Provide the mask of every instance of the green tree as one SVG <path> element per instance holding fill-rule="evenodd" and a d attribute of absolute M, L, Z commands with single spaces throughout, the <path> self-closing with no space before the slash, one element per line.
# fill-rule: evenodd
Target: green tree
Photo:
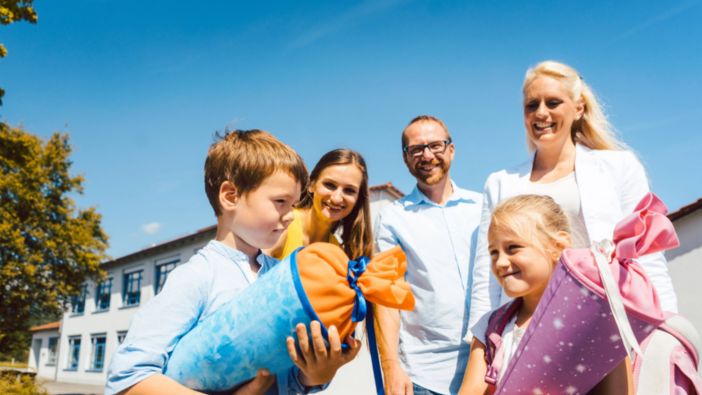
<path fill-rule="evenodd" d="M 22 21 L 26 21 L 33 24 L 37 22 L 37 15 L 32 6 L 33 0 L 0 0 L 0 24 L 4 25 L 8 25 L 14 22 Z M 4 57 L 8 54 L 6 49 L 0 42 L 0 58 Z M 4 90 L 0 87 L 0 106 L 2 103 L 2 98 L 4 95 Z"/>
<path fill-rule="evenodd" d="M 71 195 L 82 193 L 83 177 L 69 175 L 71 149 L 68 134 L 54 133 L 46 142 L 23 130 L 0 123 L 0 351 L 6 356 L 23 355 L 28 347 L 29 327 L 36 323 L 36 317 L 59 316 L 71 297 L 79 294 L 83 283 L 88 279 L 97 279 L 104 275 L 99 265 L 106 257 L 107 237 L 101 227 L 101 216 L 93 208 L 77 209 Z"/>

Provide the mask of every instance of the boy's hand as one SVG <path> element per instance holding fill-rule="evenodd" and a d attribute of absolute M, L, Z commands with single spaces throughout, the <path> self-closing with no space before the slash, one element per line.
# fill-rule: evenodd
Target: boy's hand
<path fill-rule="evenodd" d="M 272 385 L 275 380 L 275 376 L 270 374 L 268 370 L 264 369 L 260 369 L 257 373 L 256 377 L 249 382 L 240 387 L 233 392 L 232 395 L 263 395 L 268 388 Z"/>
<path fill-rule="evenodd" d="M 330 382 L 340 367 L 355 358 L 361 348 L 361 342 L 351 336 L 347 337 L 346 342 L 351 348 L 346 351 L 342 352 L 341 343 L 338 332 L 335 326 L 331 326 L 328 330 L 329 349 L 327 349 L 321 330 L 321 324 L 317 321 L 311 321 L 310 330 L 312 338 L 313 349 L 311 349 L 306 327 L 304 324 L 300 323 L 295 327 L 300 349 L 300 353 L 296 350 L 295 341 L 292 337 L 287 337 L 287 347 L 291 359 L 300 369 L 302 373 L 300 379 L 302 384 L 309 387 L 325 384 Z"/>

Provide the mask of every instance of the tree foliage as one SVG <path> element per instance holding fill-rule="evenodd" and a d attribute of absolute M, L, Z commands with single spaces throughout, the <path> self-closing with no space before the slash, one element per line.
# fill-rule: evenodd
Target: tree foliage
<path fill-rule="evenodd" d="M 0 123 L 0 302 L 0 352 L 10 355 L 14 352 L 22 352 L 28 345 L 27 341 L 29 325 L 37 323 L 31 318 L 49 315 L 59 315 L 71 296 L 78 295 L 85 279 L 102 277 L 100 264 L 106 257 L 107 237 L 101 227 L 101 217 L 94 208 L 77 209 L 70 195 L 82 192 L 83 177 L 69 175 L 71 149 L 68 134 L 54 133 L 47 142 L 23 130 Z"/>
<path fill-rule="evenodd" d="M 33 0 L 0 0 L 0 24 L 5 25 L 20 21 L 26 21 L 30 23 L 36 23 L 38 19 L 35 11 L 32 6 Z M 0 58 L 4 57 L 8 54 L 6 49 L 0 42 Z M 4 95 L 4 90 L 0 87 L 0 104 L 2 104 L 2 98 Z"/>

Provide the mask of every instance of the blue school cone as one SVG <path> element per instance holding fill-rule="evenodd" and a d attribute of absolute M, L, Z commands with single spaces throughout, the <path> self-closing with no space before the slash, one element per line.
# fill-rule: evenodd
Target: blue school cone
<path fill-rule="evenodd" d="M 308 327 L 313 319 L 321 323 L 323 336 L 327 337 L 327 326 L 337 326 L 341 340 L 352 332 L 357 322 L 366 318 L 377 390 L 379 394 L 384 393 L 375 343 L 372 312 L 369 302 L 407 310 L 414 307 L 414 299 L 404 278 L 406 261 L 399 247 L 380 254 L 370 261 L 366 257 L 350 262 L 340 247 L 325 243 L 316 243 L 295 252 L 275 266 L 233 299 L 206 318 L 183 337 L 176 346 L 164 371 L 165 375 L 192 389 L 206 391 L 220 391 L 229 390 L 254 377 L 259 369 L 265 368 L 274 374 L 287 372 L 294 365 L 288 354 L 285 338 L 294 336 L 296 324 L 303 323 Z"/>

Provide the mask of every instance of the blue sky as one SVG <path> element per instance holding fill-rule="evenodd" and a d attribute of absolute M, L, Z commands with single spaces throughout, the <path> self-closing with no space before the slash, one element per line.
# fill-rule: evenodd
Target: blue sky
<path fill-rule="evenodd" d="M 541 60 L 554 59 L 574 65 L 602 99 L 623 140 L 638 153 L 649 173 L 653 189 L 673 210 L 702 197 L 702 1 L 612 2 L 514 1 L 451 2 L 447 1 L 205 2 L 76 0 L 68 3 L 38 0 L 39 23 L 0 26 L 0 40 L 10 52 L 0 63 L 0 84 L 6 91 L 0 119 L 46 137 L 56 130 L 71 133 L 73 173 L 86 176 L 85 194 L 77 198 L 79 206 L 97 206 L 110 240 L 113 258 L 215 223 L 203 190 L 202 169 L 206 152 L 215 132 L 226 128 L 263 128 L 295 147 L 310 166 L 327 150 L 339 147 L 355 148 L 367 158 L 371 184 L 391 182 L 407 193 L 414 185 L 401 160 L 400 131 L 415 114 L 431 113 L 446 121 L 458 148 L 451 174 L 461 186 L 480 191 L 488 173 L 527 160 L 521 112 L 521 82 L 526 69 Z"/>

